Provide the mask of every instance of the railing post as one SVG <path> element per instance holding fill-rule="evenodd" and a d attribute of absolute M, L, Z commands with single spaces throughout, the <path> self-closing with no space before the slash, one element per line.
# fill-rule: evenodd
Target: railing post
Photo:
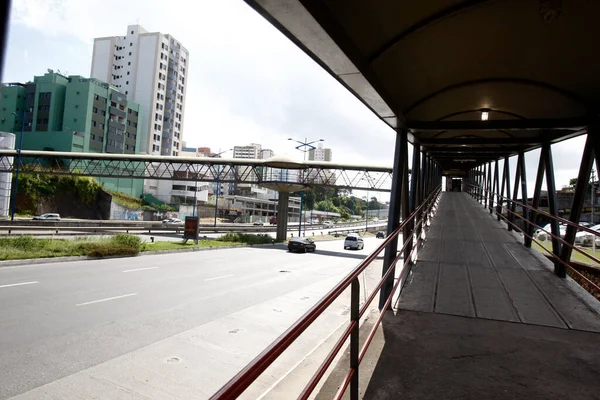
<path fill-rule="evenodd" d="M 529 213 L 529 209 L 525 206 L 528 206 L 528 200 L 527 181 L 526 174 L 525 155 L 523 151 L 520 151 L 518 161 L 520 162 L 521 178 L 521 192 L 522 202 L 525 207 L 522 207 L 523 221 L 524 222 L 522 231 L 525 232 L 527 228 L 528 224 L 527 224 Z"/>
<path fill-rule="evenodd" d="M 494 184 L 492 196 L 495 194 L 496 198 L 496 209 L 499 204 L 500 202 L 500 194 L 498 194 L 499 189 L 500 191 L 499 178 L 499 165 L 498 160 L 495 161 L 494 174 Z M 490 214 L 493 214 L 494 209 L 493 205 L 491 206 L 490 207 Z"/>
<path fill-rule="evenodd" d="M 542 181 L 544 177 L 545 165 L 545 158 L 546 154 L 544 146 L 542 147 L 542 151 L 540 152 L 540 156 L 536 178 L 533 200 L 532 205 L 533 210 L 531 212 L 529 216 L 529 222 L 527 226 L 526 232 L 524 236 L 524 243 L 525 247 L 530 248 L 532 244 L 532 238 L 536 224 L 537 214 L 536 210 L 539 206 L 541 194 Z"/>
<path fill-rule="evenodd" d="M 555 184 L 555 180 L 553 162 L 551 147 L 549 143 L 544 143 L 541 151 L 545 153 L 545 161 L 546 179 L 548 196 L 549 210 L 550 214 L 556 217 L 558 216 L 558 203 Z M 554 263 L 554 271 L 556 275 L 564 277 L 566 273 L 565 267 L 559 260 L 555 258 Z M 556 238 L 552 236 L 552 243 L 553 253 L 558 259 L 560 256 L 562 243 Z M 559 224 L 556 219 L 551 219 L 550 223 L 551 225 L 551 234 L 555 236 L 560 236 Z"/>
<path fill-rule="evenodd" d="M 590 176 L 593 160 L 593 153 L 594 155 L 591 136 L 588 129 L 587 138 L 583 153 L 576 185 L 569 220 L 574 223 L 578 223 L 580 218 Z M 564 240 L 570 245 L 563 245 L 561 251 L 561 259 L 567 264 L 570 260 L 576 233 L 576 228 L 568 224 Z M 562 278 L 565 274 L 559 274 Z"/>
<path fill-rule="evenodd" d="M 517 162 L 515 178 L 513 193 L 510 211 L 507 216 L 510 223 L 508 225 L 508 231 L 512 231 L 513 229 L 512 221 L 513 223 L 515 221 L 514 214 L 516 211 L 516 201 L 518 201 L 518 191 L 520 182 L 521 174 L 521 163 L 518 158 Z M 520 152 L 519 157 L 520 159 Z"/>
<path fill-rule="evenodd" d="M 359 320 L 360 298 L 360 284 L 358 278 L 356 278 L 352 281 L 351 288 L 351 304 L 350 317 L 351 323 L 355 321 L 355 326 L 350 335 L 350 368 L 354 370 L 354 374 L 350 383 L 350 400 L 359 400 Z"/>
<path fill-rule="evenodd" d="M 493 193 L 494 189 L 493 188 L 492 174 L 491 172 L 492 168 L 492 164 L 490 161 L 488 164 L 488 178 L 487 176 L 488 182 L 487 186 L 488 188 L 488 198 L 487 200 L 490 213 L 492 212 L 493 204 Z"/>

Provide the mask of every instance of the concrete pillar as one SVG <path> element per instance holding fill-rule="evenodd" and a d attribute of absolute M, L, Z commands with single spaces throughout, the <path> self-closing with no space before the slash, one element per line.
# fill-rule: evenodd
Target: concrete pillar
<path fill-rule="evenodd" d="M 289 192 L 285 192 L 279 191 L 279 198 L 277 208 L 277 224 L 276 239 L 281 241 L 287 239 L 288 206 L 289 208 Z"/>

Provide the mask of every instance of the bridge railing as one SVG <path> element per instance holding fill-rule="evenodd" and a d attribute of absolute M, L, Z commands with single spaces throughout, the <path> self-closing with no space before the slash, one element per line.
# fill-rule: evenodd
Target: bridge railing
<path fill-rule="evenodd" d="M 506 197 L 490 190 L 486 190 L 476 185 L 466 183 L 465 187 L 467 192 L 477 199 L 481 198 L 482 191 L 488 201 L 483 205 L 489 207 L 491 213 L 495 212 L 498 218 L 504 220 L 509 228 L 523 233 L 524 243 L 529 248 L 534 241 L 554 262 L 556 275 L 562 276 L 561 271 L 570 271 L 589 292 L 600 296 L 600 285 L 590 279 L 574 266 L 571 257 L 573 251 L 581 255 L 592 263 L 600 265 L 600 259 L 578 247 L 561 236 L 559 229 L 555 229 L 558 235 L 535 223 L 537 216 L 541 215 L 554 222 L 565 226 L 570 226 L 577 232 L 586 232 L 592 235 L 593 242 L 600 237 L 600 232 L 578 224 L 517 200 Z M 552 250 L 548 249 L 538 240 L 540 236 L 534 233 L 540 231 L 549 237 L 553 243 Z M 562 251 L 562 246 L 567 246 L 571 251 L 567 253 Z M 523 215 L 515 210 L 517 205 L 524 211 Z M 521 227 L 517 223 L 515 217 L 522 221 Z"/>
<path fill-rule="evenodd" d="M 358 379 L 359 367 L 386 311 L 381 312 L 377 320 L 367 335 L 363 345 L 359 350 L 359 327 L 360 321 L 386 281 L 394 271 L 397 263 L 403 259 L 400 275 L 387 298 L 382 310 L 388 310 L 395 294 L 402 282 L 414 253 L 424 238 L 424 234 L 416 235 L 416 232 L 425 232 L 437 208 L 441 187 L 438 187 L 384 240 L 380 246 L 354 269 L 309 310 L 210 398 L 214 400 L 227 400 L 237 398 L 313 323 L 348 287 L 351 291 L 350 308 L 350 320 L 347 326 L 300 394 L 298 399 L 308 399 L 348 339 L 350 339 L 350 363 L 348 371 L 334 399 L 341 399 L 349 386 L 351 400 L 358 399 Z M 403 229 L 408 226 L 412 227 L 412 234 L 403 240 L 403 246 L 397 253 L 395 259 L 361 307 L 359 298 L 360 288 L 359 277 L 387 246 L 402 235 Z"/>

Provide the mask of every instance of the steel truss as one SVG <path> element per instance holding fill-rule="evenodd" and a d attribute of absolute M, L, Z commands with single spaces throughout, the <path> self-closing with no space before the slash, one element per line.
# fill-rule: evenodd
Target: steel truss
<path fill-rule="evenodd" d="M 351 165 L 306 162 L 290 163 L 284 168 L 277 168 L 266 160 L 162 157 L 158 156 L 133 156 L 86 153 L 62 153 L 42 151 L 23 151 L 20 173 L 87 176 L 92 177 L 152 179 L 203 182 L 239 183 L 251 183 L 266 186 L 295 185 L 300 190 L 304 187 L 322 186 L 373 191 L 390 191 L 392 179 L 392 168 Z M 15 169 L 16 150 L 0 150 L 0 172 L 12 173 Z"/>

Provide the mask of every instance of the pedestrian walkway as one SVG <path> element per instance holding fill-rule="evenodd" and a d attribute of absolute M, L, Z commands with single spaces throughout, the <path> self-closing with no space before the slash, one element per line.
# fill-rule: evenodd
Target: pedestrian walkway
<path fill-rule="evenodd" d="M 524 247 L 514 234 L 507 231 L 506 226 L 465 193 L 444 193 L 424 246 L 400 297 L 397 314 L 389 313 L 384 318 L 379 338 L 379 350 L 361 365 L 361 376 L 372 376 L 361 390 L 365 399 L 522 399 L 600 399 L 600 318 L 597 301 L 573 283 L 556 277 L 543 257 Z"/>

